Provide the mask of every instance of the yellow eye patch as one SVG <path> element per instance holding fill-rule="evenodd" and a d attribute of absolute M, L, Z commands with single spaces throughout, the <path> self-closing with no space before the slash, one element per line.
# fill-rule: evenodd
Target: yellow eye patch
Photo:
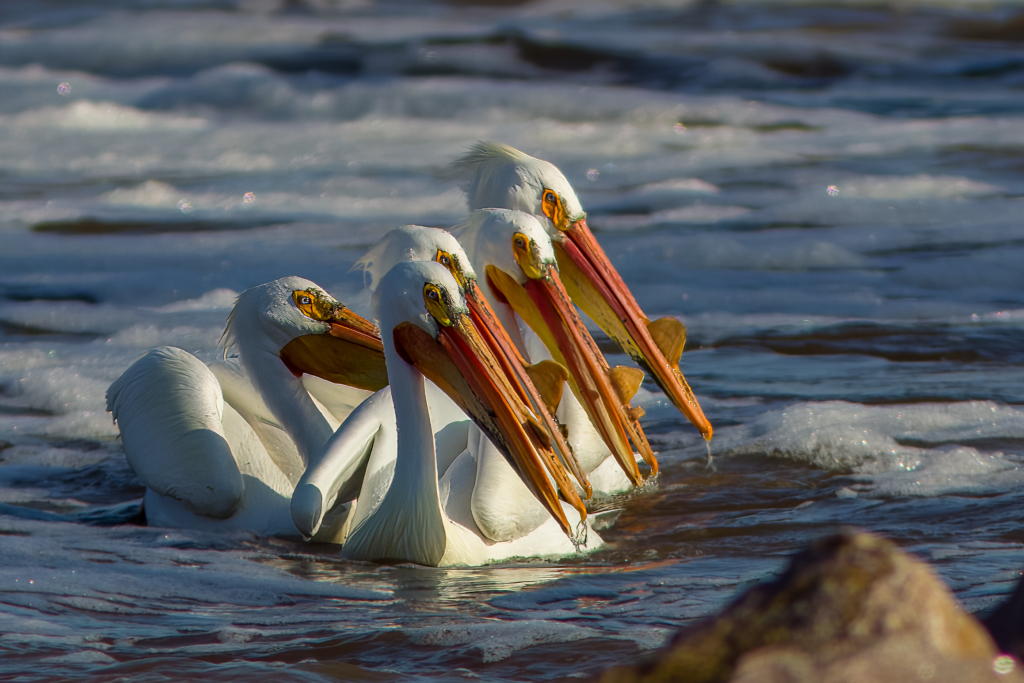
<path fill-rule="evenodd" d="M 445 298 L 439 287 L 431 283 L 426 283 L 423 292 L 424 301 L 428 311 L 435 320 L 444 327 L 451 327 L 453 323 L 447 309 Z"/>
<path fill-rule="evenodd" d="M 293 301 L 298 308 L 309 318 L 320 321 L 326 321 L 332 318 L 334 308 L 331 302 L 327 302 L 321 293 L 305 290 L 294 291 L 292 297 Z"/>
<path fill-rule="evenodd" d="M 558 230 L 563 231 L 568 227 L 567 216 L 561 200 L 557 193 L 549 189 L 545 188 L 542 192 L 542 210 L 544 214 L 554 225 Z"/>
<path fill-rule="evenodd" d="M 533 241 L 522 233 L 518 232 L 512 236 L 512 246 L 514 257 L 516 262 L 523 270 L 527 277 L 533 280 L 544 278 L 545 270 L 539 256 L 539 250 L 534 248 Z"/>
<path fill-rule="evenodd" d="M 435 261 L 447 268 L 459 284 L 461 288 L 465 291 L 467 286 L 467 279 L 462 270 L 461 265 L 456 257 L 450 253 L 439 248 L 435 257 Z"/>

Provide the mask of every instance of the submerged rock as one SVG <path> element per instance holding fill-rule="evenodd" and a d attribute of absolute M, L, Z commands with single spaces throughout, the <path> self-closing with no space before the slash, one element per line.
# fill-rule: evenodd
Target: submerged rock
<path fill-rule="evenodd" d="M 752 588 L 715 617 L 680 632 L 667 647 L 642 665 L 610 669 L 601 679 L 601 683 L 680 681 L 699 683 L 872 683 L 1024 681 L 1019 662 L 1001 654 L 979 621 L 962 611 L 940 579 L 923 563 L 906 554 L 889 541 L 868 534 L 850 532 L 819 540 L 793 558 L 792 563 L 777 580 Z"/>

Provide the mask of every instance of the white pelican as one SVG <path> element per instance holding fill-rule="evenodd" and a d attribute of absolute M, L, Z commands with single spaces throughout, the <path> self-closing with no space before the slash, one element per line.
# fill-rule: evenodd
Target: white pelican
<path fill-rule="evenodd" d="M 148 521 L 153 525 L 210 529 L 244 529 L 267 535 L 297 536 L 290 517 L 289 502 L 295 482 L 309 464 L 315 464 L 340 417 L 365 396 L 387 384 L 383 348 L 372 324 L 351 312 L 310 281 L 291 276 L 247 290 L 239 298 L 228 319 L 223 342 L 238 349 L 237 357 L 208 367 L 187 352 L 171 347 L 156 348 L 135 363 L 107 391 L 107 407 L 118 423 L 128 462 L 147 488 L 144 503 Z M 313 389 L 339 414 L 323 409 L 304 387 L 302 373 L 350 385 L 349 391 L 329 391 L 326 383 Z M 325 528 L 320 540 L 338 540 L 343 531 L 339 524 Z"/>
<path fill-rule="evenodd" d="M 564 368 L 547 360 L 536 365 L 526 364 L 503 334 L 491 335 L 487 332 L 500 326 L 476 287 L 476 276 L 461 246 L 451 234 L 441 229 L 404 225 L 386 234 L 354 268 L 363 268 L 373 291 L 383 274 L 402 261 L 435 261 L 446 267 L 456 279 L 463 295 L 475 293 L 479 303 L 470 310 L 487 318 L 479 327 L 496 358 L 510 360 L 503 369 L 513 378 L 521 400 L 530 407 L 556 451 L 579 480 L 586 496 L 590 488 L 552 415 L 566 377 Z M 462 432 L 448 427 L 437 449 L 438 475 L 444 475 L 456 457 L 469 447 L 475 459 L 470 510 L 479 532 L 494 541 L 512 540 L 530 532 L 550 517 L 547 510 L 521 481 L 514 462 L 508 462 L 501 451 L 475 427 L 469 427 L 465 417 L 446 395 L 427 383 L 432 412 L 445 411 L 443 419 L 435 418 L 436 432 L 442 432 L 442 426 L 458 422 L 468 425 Z M 346 436 L 336 435 L 320 465 L 308 470 L 291 501 L 295 524 L 307 537 L 316 531 L 322 511 L 351 494 L 352 475 L 365 450 L 364 445 L 373 434 L 346 424 Z M 387 390 L 369 401 L 351 419 L 367 425 L 393 424 Z M 384 485 L 369 485 L 368 490 L 381 494 L 391 473 L 389 459 L 395 456 L 394 450 L 377 449 L 366 470 L 366 478 L 383 477 Z M 547 462 L 549 472 L 562 494 L 582 513 L 583 506 L 560 464 Z M 538 392 L 534 381 L 544 389 Z M 457 433 L 461 441 L 450 438 Z"/>
<path fill-rule="evenodd" d="M 551 358 L 569 368 L 571 394 L 563 397 L 558 410 L 558 416 L 582 470 L 600 491 L 614 492 L 640 483 L 641 477 L 636 465 L 630 441 L 657 473 L 657 464 L 638 420 L 643 411 L 628 404 L 644 377 L 641 369 L 621 367 L 610 368 L 575 311 L 559 277 L 552 242 L 540 222 L 532 215 L 508 209 L 476 210 L 467 221 L 453 229 L 476 270 L 484 275 L 479 287 L 505 327 L 524 355 L 532 361 Z M 530 327 L 520 337 L 516 313 Z M 592 476 L 606 461 L 596 480 Z"/>
<path fill-rule="evenodd" d="M 355 446 L 371 437 L 372 451 L 351 530 L 342 552 L 351 559 L 409 561 L 430 566 L 475 565 L 515 556 L 563 555 L 575 552 L 576 544 L 567 536 L 580 519 L 575 508 L 560 503 L 542 465 L 544 441 L 528 419 L 530 411 L 512 385 L 517 379 L 505 371 L 509 360 L 495 358 L 485 340 L 486 335 L 503 335 L 500 329 L 481 330 L 473 323 L 455 277 L 441 264 L 430 262 L 403 262 L 391 269 L 379 282 L 373 298 L 374 311 L 380 325 L 391 385 L 351 414 L 334 438 Z M 454 401 L 498 447 L 514 460 L 524 481 L 554 517 L 518 540 L 494 543 L 479 531 L 469 510 L 469 494 L 474 487 L 477 459 L 472 444 L 439 479 L 435 442 L 452 423 L 430 398 L 425 376 Z M 390 482 L 385 468 L 372 474 L 373 463 L 380 459 L 394 462 Z M 591 548 L 601 541 L 590 531 Z M 387 405 L 393 405 L 393 417 L 386 419 Z"/>
<path fill-rule="evenodd" d="M 712 436 L 712 429 L 678 366 L 685 341 L 685 328 L 677 319 L 666 317 L 652 322 L 644 314 L 587 226 L 582 206 L 565 177 L 554 165 L 526 154 L 507 145 L 481 142 L 449 168 L 449 177 L 466 179 L 469 209 L 502 208 L 520 210 L 543 218 L 554 247 L 561 276 L 571 299 L 642 367 L 648 371 L 670 400 L 709 441 Z"/>

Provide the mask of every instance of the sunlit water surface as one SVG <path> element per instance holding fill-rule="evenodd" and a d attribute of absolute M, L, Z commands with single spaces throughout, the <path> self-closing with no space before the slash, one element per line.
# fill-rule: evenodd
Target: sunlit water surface
<path fill-rule="evenodd" d="M 454 4 L 176 0 L 93 3 L 24 0 L 0 6 L 0 678 L 229 680 L 273 676 L 275 680 L 553 680 L 585 676 L 658 647 L 677 626 L 714 612 L 744 588 L 777 572 L 794 549 L 847 523 L 877 531 L 930 562 L 971 612 L 982 612 L 1010 591 L 1024 561 L 1024 409 L 1024 89 L 1021 22 L 1012 8 L 851 2 L 832 8 L 767 2 L 663 8 L 654 3 L 536 4 L 500 9 Z M 175 344 L 209 361 L 236 293 L 283 275 L 304 275 L 366 314 L 368 299 L 351 265 L 382 231 L 404 223 L 450 225 L 465 215 L 463 194 L 437 172 L 480 138 L 504 141 L 557 163 L 577 189 L 604 247 L 650 316 L 679 315 L 690 329 L 683 368 L 715 428 L 712 463 L 697 432 L 653 392 L 642 390 L 646 430 L 660 454 L 661 476 L 633 494 L 599 502 L 607 549 L 571 558 L 449 570 L 351 563 L 328 546 L 139 526 L 140 484 L 128 468 L 103 398 L 107 385 L 149 347 Z"/>

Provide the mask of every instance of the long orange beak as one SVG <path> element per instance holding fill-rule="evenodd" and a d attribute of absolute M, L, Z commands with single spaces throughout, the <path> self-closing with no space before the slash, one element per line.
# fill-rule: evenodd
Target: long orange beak
<path fill-rule="evenodd" d="M 559 500 L 559 492 L 579 512 L 581 519 L 586 519 L 586 509 L 569 481 L 567 473 L 549 445 L 547 434 L 514 385 L 516 377 L 506 374 L 507 361 L 499 361 L 469 316 L 464 316 L 449 327 L 441 327 L 437 341 L 413 323 L 403 323 L 394 329 L 395 347 L 403 357 L 440 388 L 485 432 L 504 455 L 533 494 L 558 522 L 568 537 L 574 536 Z M 484 334 L 492 336 L 503 334 L 485 324 Z M 546 472 L 553 469 L 558 473 L 553 484 Z"/>
<path fill-rule="evenodd" d="M 583 490 L 588 500 L 592 494 L 592 487 L 565 438 L 554 417 L 561 395 L 561 389 L 567 377 L 564 367 L 556 363 L 529 364 L 522 356 L 504 329 L 475 281 L 468 281 L 466 299 L 472 320 L 482 332 L 482 336 L 508 376 L 516 380 L 513 384 L 522 402 L 531 408 L 540 423 L 553 447 L 553 451 L 561 456 L 561 467 L 556 463 L 549 463 L 548 471 L 562 489 L 568 482 L 562 482 L 563 467 L 571 472 Z"/>
<path fill-rule="evenodd" d="M 554 266 L 550 264 L 544 267 L 544 277 L 527 280 L 526 285 L 520 285 L 504 272 L 490 265 L 487 270 L 492 288 L 503 296 L 522 319 L 536 332 L 555 359 L 569 369 L 571 387 L 611 452 L 632 483 L 638 485 L 643 482 L 630 446 L 630 440 L 654 472 L 658 471 L 657 461 L 638 421 L 643 410 L 629 407 L 629 400 L 639 386 L 641 371 L 628 368 L 610 368 L 577 314 Z"/>
<path fill-rule="evenodd" d="M 296 377 L 304 373 L 317 376 L 328 381 L 374 392 L 388 385 L 388 380 L 382 342 L 377 333 L 375 325 L 344 307 L 338 306 L 327 321 L 331 328 L 324 334 L 303 335 L 292 340 L 280 350 L 280 358 Z"/>
<path fill-rule="evenodd" d="M 553 241 L 560 272 L 564 279 L 566 290 L 576 304 L 604 330 L 635 362 L 648 371 L 667 396 L 707 440 L 711 440 L 713 430 L 678 366 L 685 339 L 685 327 L 673 318 L 664 318 L 651 322 L 644 314 L 587 226 L 584 219 L 570 223 L 562 233 L 563 239 Z"/>

